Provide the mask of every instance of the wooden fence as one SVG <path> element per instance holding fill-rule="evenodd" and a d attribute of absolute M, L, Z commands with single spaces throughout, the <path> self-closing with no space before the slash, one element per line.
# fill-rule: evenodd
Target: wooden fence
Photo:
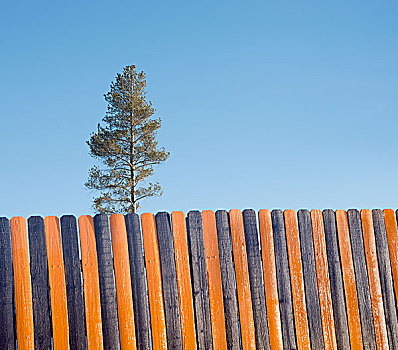
<path fill-rule="evenodd" d="M 252 210 L 188 212 L 187 217 L 181 212 L 135 215 L 113 215 L 81 216 L 77 222 L 75 216 L 52 217 L 8 218 L 0 218 L 0 349 L 126 349 L 351 349 L 398 349 L 397 303 L 398 293 L 398 239 L 396 215 L 392 210 L 377 210 L 322 211 L 262 210 L 257 214 Z"/>

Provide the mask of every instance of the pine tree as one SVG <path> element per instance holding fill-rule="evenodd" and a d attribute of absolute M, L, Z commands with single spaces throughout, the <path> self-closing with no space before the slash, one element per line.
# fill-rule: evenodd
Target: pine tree
<path fill-rule="evenodd" d="M 147 178 L 154 174 L 154 166 L 163 162 L 169 157 L 169 153 L 163 148 L 158 148 L 157 132 L 161 125 L 161 119 L 154 117 L 155 111 L 151 102 L 146 100 L 146 76 L 143 71 L 137 72 L 135 65 L 125 66 L 122 73 L 118 73 L 115 79 L 111 84 L 109 92 L 104 95 L 106 101 L 108 105 L 106 114 L 96 132 L 91 134 L 90 140 L 86 142 L 90 150 L 90 155 L 103 163 L 104 167 L 93 166 L 89 171 L 89 176 L 85 186 L 90 189 L 99 191 L 101 195 L 93 199 L 93 208 L 99 213 L 111 213 L 120 212 L 124 213 L 135 212 L 139 207 L 139 203 L 142 199 L 153 196 L 160 196 L 163 192 L 159 183 L 148 182 Z"/>

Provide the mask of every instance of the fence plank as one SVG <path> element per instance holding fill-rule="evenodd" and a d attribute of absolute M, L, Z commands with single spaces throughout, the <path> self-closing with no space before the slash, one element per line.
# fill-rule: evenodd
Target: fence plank
<path fill-rule="evenodd" d="M 176 211 L 171 214 L 172 222 L 172 227 L 176 268 L 180 312 L 183 350 L 196 349 L 196 342 L 195 325 L 193 305 L 191 282 L 191 277 L 189 261 L 187 235 L 185 219 L 184 213 L 180 211 Z"/>
<path fill-rule="evenodd" d="M 326 248 L 330 281 L 332 301 L 336 332 L 336 337 L 338 349 L 346 350 L 350 348 L 350 339 L 346 308 L 344 289 L 342 268 L 340 256 L 335 214 L 332 210 L 328 209 L 323 211 L 324 226 L 325 230 Z"/>
<path fill-rule="evenodd" d="M 375 239 L 372 215 L 371 211 L 367 209 L 361 211 L 361 215 L 363 238 L 365 250 L 367 268 L 369 279 L 369 285 L 374 326 L 377 349 L 389 349 L 385 319 L 383 302 L 380 281 Z"/>
<path fill-rule="evenodd" d="M 150 326 L 148 308 L 149 310 L 146 280 L 146 275 L 143 251 L 143 245 L 139 219 L 138 214 L 129 214 L 125 216 L 130 262 L 130 271 L 131 277 L 134 312 L 135 328 L 136 332 L 137 348 L 140 350 L 149 350 L 151 347 Z"/>
<path fill-rule="evenodd" d="M 161 349 L 167 349 L 166 325 L 163 300 L 162 286 L 160 261 L 155 219 L 154 215 L 149 213 L 145 213 L 141 216 L 145 257 L 146 267 L 148 286 L 148 290 L 150 310 L 152 334 L 152 342 L 154 350 Z"/>
<path fill-rule="evenodd" d="M 87 341 L 88 350 L 101 349 L 103 348 L 103 337 L 101 315 L 100 291 L 99 282 L 98 266 L 93 217 L 86 215 L 79 217 L 79 226 L 83 274 L 84 288 L 85 309 L 86 319 Z"/>
<path fill-rule="evenodd" d="M 213 349 L 211 324 L 210 307 L 208 289 L 207 276 L 203 232 L 202 219 L 200 211 L 192 211 L 188 213 L 187 221 L 189 242 L 191 253 L 191 264 L 193 283 L 193 289 L 195 313 L 196 322 L 197 340 L 198 349 L 205 349 L 203 350 Z"/>
<path fill-rule="evenodd" d="M 4 217 L 0 217 L 0 251 L 2 252 L 0 255 L 0 348 L 7 350 L 15 350 L 14 325 L 13 296 L 13 276 L 11 252 L 11 239 L 10 224 L 8 219 Z"/>
<path fill-rule="evenodd" d="M 389 209 L 384 209 L 384 215 L 386 230 L 388 244 L 391 264 L 396 300 L 398 300 L 398 240 L 397 223 L 395 215 L 393 210 Z"/>
<path fill-rule="evenodd" d="M 240 322 L 241 326 L 242 344 L 242 349 L 255 349 L 256 345 L 254 322 L 249 275 L 248 266 L 246 246 L 242 213 L 238 210 L 231 210 L 229 214 L 231 233 L 233 252 L 236 277 L 237 288 L 239 307 Z"/>
<path fill-rule="evenodd" d="M 109 228 L 108 216 L 104 214 L 98 214 L 94 216 L 94 226 L 98 265 L 99 284 L 100 290 L 101 314 L 102 321 L 103 343 L 105 350 L 117 349 L 119 346 L 119 337 L 118 320 L 115 285 L 114 277 L 112 251 Z"/>
<path fill-rule="evenodd" d="M 161 212 L 155 215 L 157 229 L 162 277 L 163 294 L 165 311 L 166 323 L 167 341 L 169 348 L 176 349 L 182 349 L 182 340 L 180 319 L 176 267 L 174 256 L 174 250 L 171 231 L 169 213 Z"/>
<path fill-rule="evenodd" d="M 246 246 L 247 252 L 250 286 L 252 300 L 254 323 L 255 327 L 256 345 L 256 349 L 270 349 L 268 325 L 264 289 L 263 273 L 262 268 L 260 252 L 260 246 L 256 218 L 256 214 L 253 209 L 243 210 L 243 218 Z"/>
<path fill-rule="evenodd" d="M 297 216 L 298 214 L 299 233 L 302 263 L 304 282 L 306 303 L 307 307 L 309 331 L 312 350 L 324 349 L 323 333 L 319 295 L 317 281 L 317 273 L 315 261 L 315 254 L 311 218 L 308 210 L 299 210 Z"/>
<path fill-rule="evenodd" d="M 281 210 L 273 210 L 271 214 L 272 215 L 273 233 L 275 253 L 276 270 L 277 274 L 278 290 L 279 301 L 284 349 L 296 349 L 296 337 L 294 323 L 293 306 L 291 285 L 290 278 L 289 263 L 283 214 Z"/>
<path fill-rule="evenodd" d="M 32 290 L 34 327 L 35 339 L 35 348 L 40 349 L 51 349 L 52 328 L 50 314 L 49 283 L 49 278 L 47 258 L 46 240 L 45 236 L 44 219 L 38 216 L 33 216 L 28 219 L 29 253 L 30 251 L 30 267 Z"/>
<path fill-rule="evenodd" d="M 261 248 L 264 279 L 264 285 L 266 300 L 266 304 L 270 344 L 271 349 L 283 349 L 282 329 L 279 306 L 279 302 L 277 280 L 276 272 L 275 255 L 271 214 L 269 210 L 263 210 L 265 209 L 259 211 L 259 225 L 261 240 Z"/>
<path fill-rule="evenodd" d="M 297 343 L 298 349 L 310 349 L 310 344 L 308 323 L 306 305 L 303 274 L 301 258 L 299 235 L 297 225 L 297 220 L 296 213 L 292 210 L 286 210 L 284 213 L 286 237 L 290 270 L 291 284 L 293 300 L 293 304 Z"/>
<path fill-rule="evenodd" d="M 124 217 L 122 214 L 114 214 L 110 216 L 110 222 L 112 242 L 114 270 L 115 276 L 117 300 L 118 314 L 120 337 L 120 346 L 121 350 L 136 349 L 136 339 L 134 323 L 134 317 L 131 282 L 129 257 L 127 241 L 127 235 Z"/>
<path fill-rule="evenodd" d="M 332 298 L 330 284 L 329 273 L 324 225 L 321 210 L 311 210 L 311 220 L 313 237 L 315 260 L 315 264 L 317 276 L 317 281 L 319 293 L 319 299 L 322 322 L 323 338 L 324 340 L 325 350 L 337 349 L 337 342 L 335 332 L 335 326 L 333 312 Z"/>
<path fill-rule="evenodd" d="M 227 343 L 228 349 L 235 350 L 240 349 L 240 335 L 237 298 L 235 286 L 235 275 L 233 265 L 231 246 L 230 229 L 227 211 L 221 210 L 216 212 L 216 218 L 217 234 L 219 250 L 221 275 L 223 291 L 223 297 L 225 317 Z"/>
<path fill-rule="evenodd" d="M 223 299 L 222 285 L 217 234 L 216 221 L 214 212 L 209 210 L 202 212 L 203 228 L 206 263 L 208 281 L 209 291 L 209 296 L 211 316 L 213 344 L 215 349 L 227 349 Z"/>
<path fill-rule="evenodd" d="M 59 350 L 69 349 L 69 329 L 67 313 L 67 302 L 65 278 L 65 273 L 60 232 L 59 219 L 54 216 L 49 216 L 44 219 L 46 242 L 49 278 L 51 305 L 51 310 L 53 333 L 53 348 L 56 350 L 61 349 Z"/>
<path fill-rule="evenodd" d="M 67 297 L 69 329 L 69 336 L 70 348 L 75 350 L 86 350 L 85 316 L 82 282 L 81 265 L 79 255 L 79 248 L 76 218 L 71 215 L 66 215 L 61 217 L 61 231 L 65 269 L 65 277 Z"/>
<path fill-rule="evenodd" d="M 390 258 L 383 212 L 379 208 L 372 211 L 374 227 L 377 255 L 380 277 L 386 323 L 387 330 L 387 334 L 389 341 L 390 349 L 398 349 L 398 321 L 396 304 L 395 300 Z"/>
<path fill-rule="evenodd" d="M 347 314 L 350 337 L 351 349 L 363 349 L 363 344 L 361 330 L 361 325 L 355 277 L 354 265 L 352 253 L 350 236 L 348 222 L 347 213 L 343 210 L 336 210 L 336 219 L 339 244 L 344 286 L 346 298 Z"/>
<path fill-rule="evenodd" d="M 360 216 L 358 210 L 351 209 L 347 211 L 350 234 L 351 244 L 352 250 L 357 290 L 362 332 L 363 343 L 364 349 L 376 350 L 376 347 L 374 325 L 370 295 L 369 283 L 367 270 L 364 245 L 361 227 Z"/>
<path fill-rule="evenodd" d="M 26 224 L 26 220 L 21 217 L 13 217 L 10 222 L 11 226 L 12 254 L 14 278 L 15 298 L 17 335 L 18 349 L 34 349 L 34 329 L 33 318 L 32 295 L 30 275 L 29 259 L 28 240 Z"/>

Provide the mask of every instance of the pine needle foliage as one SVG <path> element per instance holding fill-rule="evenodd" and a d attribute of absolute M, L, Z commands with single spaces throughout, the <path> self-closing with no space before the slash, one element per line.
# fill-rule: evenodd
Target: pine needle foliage
<path fill-rule="evenodd" d="M 154 173 L 154 166 L 164 162 L 169 157 L 169 153 L 163 148 L 158 147 L 157 132 L 161 125 L 161 119 L 154 117 L 155 111 L 151 102 L 146 99 L 146 74 L 142 71 L 138 73 L 134 64 L 124 67 L 122 73 L 118 73 L 115 79 L 111 84 L 109 92 L 104 95 L 106 101 L 108 105 L 106 114 L 96 132 L 92 133 L 87 143 L 92 157 L 101 161 L 104 167 L 94 166 L 89 170 L 88 180 L 84 185 L 89 189 L 99 191 L 100 195 L 93 199 L 93 208 L 100 213 L 135 213 L 139 206 L 140 201 L 149 197 L 162 195 L 163 191 L 159 183 L 146 180 Z"/>

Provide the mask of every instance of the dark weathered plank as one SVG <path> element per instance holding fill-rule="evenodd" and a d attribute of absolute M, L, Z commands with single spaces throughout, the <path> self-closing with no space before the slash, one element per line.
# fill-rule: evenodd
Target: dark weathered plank
<path fill-rule="evenodd" d="M 163 294 L 166 322 L 167 345 L 170 349 L 182 349 L 182 337 L 180 319 L 178 294 L 176 270 L 173 242 L 171 233 L 170 222 L 170 217 L 168 213 L 164 212 L 160 212 L 155 215 L 157 229 L 162 277 Z"/>
<path fill-rule="evenodd" d="M 11 253 L 11 241 L 10 224 L 8 219 L 2 216 L 0 219 L 0 296 L 0 349 L 11 350 L 15 350 L 14 322 L 13 297 L 13 273 Z"/>
<path fill-rule="evenodd" d="M 296 349 L 296 339 L 294 323 L 294 319 L 291 287 L 288 256 L 284 220 L 282 210 L 273 210 L 272 215 L 274 242 L 276 266 L 278 286 L 278 291 L 283 340 L 285 350 Z"/>
<path fill-rule="evenodd" d="M 49 276 L 47 260 L 47 255 L 44 226 L 44 219 L 38 216 L 33 216 L 28 219 L 29 251 L 30 249 L 30 264 L 32 291 L 35 340 L 35 348 L 40 349 L 51 349 L 51 323 L 50 312 L 49 289 Z"/>
<path fill-rule="evenodd" d="M 328 264 L 331 289 L 331 293 L 333 306 L 333 311 L 335 324 L 338 349 L 344 350 L 350 348 L 350 340 L 349 335 L 344 292 L 343 281 L 339 249 L 335 214 L 332 210 L 328 209 L 323 211 L 327 252 Z"/>
<path fill-rule="evenodd" d="M 350 235 L 355 274 L 361 322 L 362 336 L 364 349 L 376 349 L 375 335 L 372 310 L 366 262 L 360 217 L 358 210 L 354 209 L 350 209 L 347 213 L 350 232 Z"/>
<path fill-rule="evenodd" d="M 94 223 L 96 243 L 98 262 L 99 278 L 101 307 L 101 312 L 103 332 L 103 341 L 104 349 L 107 350 L 117 349 L 119 346 L 119 340 L 118 323 L 116 301 L 115 286 L 113 270 L 113 263 L 108 218 L 105 214 L 99 214 L 94 216 Z"/>
<path fill-rule="evenodd" d="M 69 341 L 71 349 L 82 350 L 86 349 L 86 340 L 85 321 L 84 302 L 82 282 L 81 265 L 79 255 L 79 248 L 77 226 L 76 218 L 71 215 L 65 215 L 61 217 L 61 233 L 65 267 L 65 277 L 67 296 L 69 331 Z"/>
<path fill-rule="evenodd" d="M 233 265 L 230 230 L 229 225 L 228 215 L 226 211 L 216 211 L 216 220 L 218 241 L 220 261 L 221 274 L 223 290 L 223 295 L 226 329 L 227 343 L 228 349 L 235 350 L 240 349 L 240 337 L 239 324 L 238 307 L 235 283 L 235 275 Z"/>
<path fill-rule="evenodd" d="M 390 258 L 383 212 L 379 208 L 372 211 L 378 263 L 379 269 L 380 281 L 382 292 L 388 339 L 390 348 L 393 349 L 398 349 L 398 322 L 397 311 L 394 293 L 394 289 L 392 275 Z"/>
<path fill-rule="evenodd" d="M 139 216 L 136 214 L 129 214 L 125 216 L 130 263 L 130 269 L 132 285 L 132 289 L 134 312 L 135 327 L 136 331 L 137 347 L 138 350 L 149 350 L 151 346 L 150 329 L 148 307 L 149 308 L 147 291 L 145 265 L 143 251 L 142 235 L 140 227 Z"/>
<path fill-rule="evenodd" d="M 202 221 L 202 217 L 200 211 L 192 211 L 188 213 L 187 222 L 188 234 L 192 261 L 191 263 L 193 284 L 193 288 L 195 312 L 196 321 L 197 341 L 198 349 L 208 350 L 213 348 L 212 340 L 210 310 L 205 255 Z"/>
<path fill-rule="evenodd" d="M 311 220 L 310 214 L 308 210 L 298 210 L 298 220 L 300 243 L 304 281 L 305 293 L 310 335 L 311 346 L 311 350 L 324 349 L 323 333 L 321 315 L 318 287 L 317 282 L 317 276 L 315 262 L 315 256 Z"/>
<path fill-rule="evenodd" d="M 263 275 L 260 251 L 259 237 L 257 228 L 256 215 L 255 211 L 251 209 L 243 210 L 243 218 L 245 234 L 248 263 L 253 312 L 255 328 L 256 346 L 257 349 L 270 349 L 267 314 L 266 311 L 264 287 L 263 282 Z"/>

